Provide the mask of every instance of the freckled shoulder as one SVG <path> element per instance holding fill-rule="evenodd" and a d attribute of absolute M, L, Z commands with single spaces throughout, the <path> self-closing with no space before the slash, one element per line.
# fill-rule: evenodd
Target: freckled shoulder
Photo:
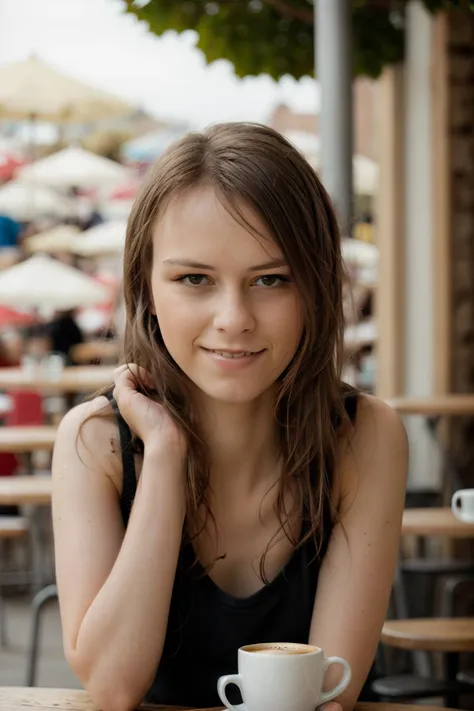
<path fill-rule="evenodd" d="M 71 409 L 61 421 L 56 438 L 55 451 L 55 458 L 59 456 L 79 459 L 82 464 L 102 474 L 110 479 L 117 490 L 118 495 L 121 495 L 123 481 L 122 462 L 119 431 L 117 421 L 110 404 L 105 396 L 99 396 L 90 401 L 79 405 Z"/>

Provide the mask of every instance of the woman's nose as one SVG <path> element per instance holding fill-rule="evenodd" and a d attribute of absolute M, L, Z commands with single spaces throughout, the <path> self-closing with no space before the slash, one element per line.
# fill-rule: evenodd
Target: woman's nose
<path fill-rule="evenodd" d="M 253 313 L 248 295 L 236 290 L 230 290 L 217 296 L 215 308 L 214 325 L 217 330 L 228 333 L 230 335 L 238 335 L 244 332 L 253 330 L 255 326 L 255 318 Z"/>

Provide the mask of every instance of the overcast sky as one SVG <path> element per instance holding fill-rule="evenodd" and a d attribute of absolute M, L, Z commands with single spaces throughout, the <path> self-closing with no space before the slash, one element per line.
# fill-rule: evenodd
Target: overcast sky
<path fill-rule="evenodd" d="M 0 0 L 0 64 L 25 58 L 34 53 L 72 75 L 133 101 L 160 117 L 184 119 L 199 127 L 214 121 L 225 120 L 265 120 L 275 105 L 282 101 L 301 111 L 313 111 L 317 108 L 318 95 L 316 83 L 308 77 L 298 82 L 288 78 L 278 84 L 266 76 L 238 80 L 229 62 L 220 61 L 207 67 L 203 55 L 194 46 L 194 36 L 192 32 L 179 37 L 172 32 L 159 39 L 146 31 L 146 26 L 137 22 L 133 16 L 123 14 L 121 0 Z"/>

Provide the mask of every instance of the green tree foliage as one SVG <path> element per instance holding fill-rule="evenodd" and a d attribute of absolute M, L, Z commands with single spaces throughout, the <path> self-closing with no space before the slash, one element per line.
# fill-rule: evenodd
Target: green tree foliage
<path fill-rule="evenodd" d="M 132 13 L 140 20 L 146 22 L 151 32 L 160 35 L 169 30 L 180 32 L 195 30 L 199 36 L 198 45 L 209 62 L 227 58 L 234 66 L 236 72 L 240 77 L 265 73 L 277 79 L 287 73 L 297 78 L 314 73 L 313 22 L 313 0 L 125 0 L 126 12 Z M 406 0 L 352 0 L 354 73 L 377 77 L 385 65 L 401 61 L 404 53 L 404 24 Z M 430 12 L 444 9 L 473 7 L 474 3 L 467 0 L 422 0 Z"/>

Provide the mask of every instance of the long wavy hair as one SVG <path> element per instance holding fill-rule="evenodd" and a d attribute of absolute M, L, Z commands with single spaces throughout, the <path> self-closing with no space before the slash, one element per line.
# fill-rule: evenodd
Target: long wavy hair
<path fill-rule="evenodd" d="M 320 551 L 327 523 L 325 514 L 330 506 L 330 472 L 334 471 L 339 427 L 346 418 L 343 404 L 344 390 L 341 380 L 343 321 L 342 287 L 344 275 L 338 224 L 331 202 L 314 169 L 293 145 L 277 132 L 263 125 L 246 123 L 227 123 L 212 126 L 203 132 L 190 133 L 170 147 L 159 159 L 140 190 L 129 217 L 124 256 L 125 327 L 123 345 L 123 363 L 137 363 L 150 373 L 154 389 L 137 380 L 140 391 L 163 404 L 182 428 L 187 438 L 187 531 L 202 531 L 211 510 L 208 502 L 210 467 L 209 455 L 192 408 L 188 381 L 165 347 L 156 317 L 151 308 L 152 231 L 157 219 L 172 200 L 199 186 L 211 186 L 223 206 L 250 231 L 256 232 L 246 221 L 239 206 L 244 204 L 257 214 L 284 254 L 300 294 L 304 310 L 304 329 L 301 342 L 293 360 L 279 379 L 274 415 L 278 425 L 284 466 L 275 505 L 282 532 L 296 547 L 313 535 Z M 290 484 L 297 495 L 294 500 L 306 518 L 305 535 L 293 540 L 289 521 L 295 511 L 285 509 L 285 491 Z M 259 568 L 265 581 L 263 557 Z"/>

